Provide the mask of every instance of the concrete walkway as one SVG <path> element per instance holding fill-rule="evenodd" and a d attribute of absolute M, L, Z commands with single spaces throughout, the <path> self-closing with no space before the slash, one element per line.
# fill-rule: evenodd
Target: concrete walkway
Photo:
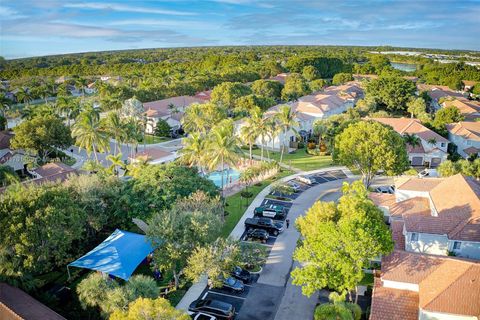
<path fill-rule="evenodd" d="M 291 222 L 291 227 L 280 235 L 277 239 L 267 262 L 262 272 L 258 282 L 277 286 L 284 287 L 288 279 L 290 270 L 292 266 L 292 256 L 299 234 L 297 230 L 293 227 L 295 218 L 304 213 L 318 198 L 325 187 L 329 191 L 335 183 L 341 185 L 344 180 L 337 180 L 312 187 L 306 191 L 296 199 L 289 214 Z M 230 235 L 233 239 L 240 239 L 245 229 L 244 223 L 247 218 L 253 217 L 253 211 L 255 207 L 260 206 L 266 195 L 270 193 L 271 184 L 262 190 L 255 198 L 240 219 Z M 175 308 L 187 311 L 189 304 L 198 298 L 207 284 L 206 280 L 193 284 Z M 335 166 L 307 172 L 302 172 L 282 178 L 280 181 L 288 181 L 302 174 L 310 174 L 327 171 L 336 170 L 341 170 L 350 178 L 354 177 L 346 167 Z M 278 260 L 280 263 L 273 263 Z"/>

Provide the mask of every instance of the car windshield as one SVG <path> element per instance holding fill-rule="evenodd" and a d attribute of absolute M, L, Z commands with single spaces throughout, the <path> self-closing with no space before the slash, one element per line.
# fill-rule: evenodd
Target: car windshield
<path fill-rule="evenodd" d="M 231 286 L 235 285 L 236 281 L 232 278 L 228 278 L 227 280 L 226 278 L 226 283 Z"/>

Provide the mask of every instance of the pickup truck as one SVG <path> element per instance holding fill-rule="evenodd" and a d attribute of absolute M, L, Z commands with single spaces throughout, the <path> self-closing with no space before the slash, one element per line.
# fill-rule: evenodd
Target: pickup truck
<path fill-rule="evenodd" d="M 269 204 L 271 205 L 267 205 L 256 207 L 254 210 L 254 214 L 255 216 L 272 218 L 273 219 L 284 219 L 287 213 L 287 212 L 286 208 L 280 205 L 279 205 Z"/>
<path fill-rule="evenodd" d="M 275 236 L 276 236 L 284 230 L 284 226 L 282 222 L 275 222 L 271 219 L 269 218 L 265 218 L 261 217 L 263 218 L 247 218 L 245 221 L 245 225 L 247 229 L 254 228 L 259 229 L 263 229 L 267 231 L 271 234 Z"/>

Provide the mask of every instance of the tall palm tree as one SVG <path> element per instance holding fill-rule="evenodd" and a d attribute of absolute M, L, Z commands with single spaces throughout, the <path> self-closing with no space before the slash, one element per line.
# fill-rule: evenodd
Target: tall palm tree
<path fill-rule="evenodd" d="M 106 131 L 107 131 L 111 138 L 113 138 L 115 141 L 114 155 L 120 152 L 119 144 L 124 141 L 125 135 L 125 126 L 118 112 L 113 111 L 108 113 L 106 118 L 104 118 Z"/>
<path fill-rule="evenodd" d="M 249 145 L 249 157 L 251 161 L 253 159 L 252 150 L 253 145 L 258 137 L 260 136 L 260 127 L 262 119 L 260 112 L 253 112 L 250 117 L 245 118 L 245 124 L 241 127 L 240 132 L 240 137 L 243 141 Z"/>
<path fill-rule="evenodd" d="M 198 132 L 193 132 L 186 138 L 182 139 L 183 148 L 179 150 L 180 156 L 181 154 L 180 161 L 190 167 L 195 166 L 203 172 L 205 165 L 205 157 L 206 141 L 205 136 Z"/>
<path fill-rule="evenodd" d="M 411 146 L 413 148 L 420 145 L 421 143 L 420 138 L 414 134 L 411 134 L 405 133 L 403 137 L 404 140 L 406 144 Z"/>
<path fill-rule="evenodd" d="M 204 117 L 201 105 L 199 104 L 191 104 L 186 111 L 181 121 L 184 129 L 187 133 L 194 132 L 200 132 L 205 133 L 206 129 L 205 117 Z"/>
<path fill-rule="evenodd" d="M 437 140 L 434 138 L 429 138 L 427 142 L 433 147 L 435 147 L 437 143 Z"/>
<path fill-rule="evenodd" d="M 107 152 L 110 148 L 109 137 L 108 133 L 102 125 L 100 118 L 99 112 L 90 105 L 89 105 L 78 116 L 72 130 L 72 137 L 75 138 L 79 148 L 85 148 L 89 157 L 93 151 L 96 163 L 98 159 L 97 151 L 102 152 Z"/>
<path fill-rule="evenodd" d="M 24 104 L 28 106 L 29 104 L 33 99 L 33 98 L 29 89 L 24 87 L 20 87 L 17 92 L 16 95 L 16 97 L 18 101 L 22 101 Z"/>
<path fill-rule="evenodd" d="M 258 125 L 258 133 L 261 140 L 261 159 L 263 162 L 264 155 L 264 151 L 266 142 L 266 138 L 270 137 L 270 128 L 269 123 L 270 119 L 269 118 L 261 117 L 259 122 Z M 269 158 L 269 156 L 268 149 L 267 150 L 267 154 Z"/>
<path fill-rule="evenodd" d="M 234 167 L 239 157 L 240 152 L 239 141 L 234 132 L 234 125 L 232 119 L 226 119 L 222 121 L 212 129 L 208 136 L 207 150 L 209 170 L 216 170 L 220 165 L 222 178 L 221 185 L 222 193 L 223 195 L 224 182 L 225 166 Z"/>
<path fill-rule="evenodd" d="M 291 107 L 287 105 L 279 106 L 279 109 L 275 116 L 279 126 L 283 134 L 282 141 L 283 147 L 282 145 L 281 150 L 280 163 L 283 159 L 284 150 L 289 147 L 286 144 L 286 138 L 287 132 L 291 130 L 296 134 L 296 128 L 298 125 L 296 118 L 297 113 L 293 111 Z"/>

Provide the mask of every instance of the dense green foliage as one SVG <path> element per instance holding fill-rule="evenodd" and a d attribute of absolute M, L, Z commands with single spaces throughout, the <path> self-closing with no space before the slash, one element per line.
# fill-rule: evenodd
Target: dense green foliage
<path fill-rule="evenodd" d="M 388 111 L 399 112 L 406 111 L 409 99 L 415 94 L 416 88 L 415 83 L 400 77 L 392 76 L 381 76 L 380 78 L 371 80 L 366 87 L 366 97 L 372 98 L 377 103 L 379 107 Z"/>
<path fill-rule="evenodd" d="M 302 293 L 308 296 L 324 288 L 329 288 L 343 295 L 355 288 L 364 276 L 363 269 L 369 265 L 371 259 L 381 254 L 387 254 L 393 250 L 393 243 L 389 229 L 383 220 L 383 214 L 368 197 L 368 192 L 366 188 L 359 180 L 349 185 L 344 182 L 343 195 L 337 203 L 317 201 L 308 211 L 305 216 L 297 219 L 296 225 L 302 236 L 302 240 L 294 253 L 294 257 L 301 265 L 292 271 L 293 284 L 302 286 Z"/>
<path fill-rule="evenodd" d="M 402 173 L 408 166 L 407 152 L 403 138 L 391 128 L 374 121 L 362 121 L 357 123 L 351 124 L 341 133 L 335 137 L 335 158 L 341 163 L 349 167 L 360 171 L 362 175 L 364 183 L 368 187 L 375 174 L 380 170 L 384 171 L 389 175 L 394 175 Z"/>

